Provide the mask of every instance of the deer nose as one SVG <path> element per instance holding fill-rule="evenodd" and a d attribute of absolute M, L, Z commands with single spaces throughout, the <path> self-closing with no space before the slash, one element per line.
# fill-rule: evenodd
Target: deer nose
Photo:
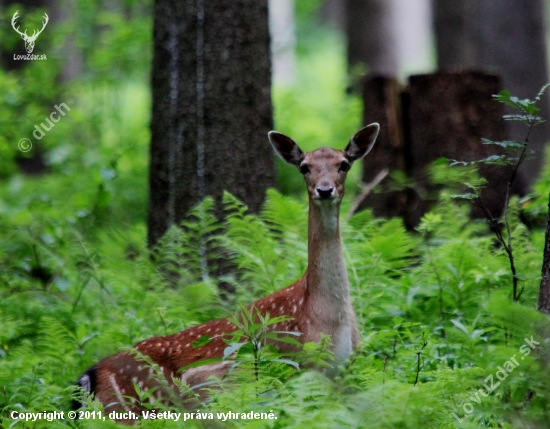
<path fill-rule="evenodd" d="M 318 187 L 317 190 L 317 192 L 320 198 L 329 198 L 332 196 L 333 192 L 333 187 Z"/>

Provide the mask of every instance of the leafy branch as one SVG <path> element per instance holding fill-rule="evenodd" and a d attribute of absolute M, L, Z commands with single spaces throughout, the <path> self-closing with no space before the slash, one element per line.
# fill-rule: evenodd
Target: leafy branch
<path fill-rule="evenodd" d="M 424 331 L 423 333 L 422 331 L 421 344 L 417 349 L 416 351 L 417 357 L 417 368 L 415 380 L 415 381 L 413 385 L 415 387 L 419 380 L 419 375 L 423 365 L 421 367 L 421 356 L 424 349 L 427 346 L 428 342 L 425 337 Z"/>
<path fill-rule="evenodd" d="M 469 165 L 480 164 L 513 166 L 511 174 L 507 183 L 503 211 L 505 234 L 499 220 L 495 218 L 486 205 L 482 202 L 481 191 L 486 182 L 481 184 L 465 184 L 472 192 L 466 194 L 454 195 L 453 197 L 469 201 L 472 205 L 481 209 L 488 221 L 498 241 L 502 246 L 508 256 L 513 284 L 513 300 L 518 302 L 523 292 L 523 287 L 518 293 L 518 278 L 513 249 L 513 245 L 509 217 L 509 206 L 511 190 L 516 178 L 519 168 L 522 164 L 533 151 L 528 146 L 532 128 L 545 120 L 537 114 L 541 111 L 536 105 L 550 84 L 546 84 L 541 89 L 533 101 L 512 96 L 508 90 L 504 90 L 493 96 L 494 100 L 519 111 L 517 114 L 509 114 L 502 116 L 505 120 L 522 122 L 528 127 L 525 139 L 521 142 L 512 140 L 500 141 L 494 141 L 487 139 L 482 139 L 482 144 L 495 145 L 504 148 L 506 153 L 502 155 L 493 155 L 481 160 L 467 162 L 463 161 L 451 160 L 451 165 Z"/>

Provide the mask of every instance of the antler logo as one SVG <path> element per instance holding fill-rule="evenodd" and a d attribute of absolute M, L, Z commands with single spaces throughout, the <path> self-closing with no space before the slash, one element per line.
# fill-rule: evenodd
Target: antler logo
<path fill-rule="evenodd" d="M 49 20 L 48 14 L 44 13 L 44 20 L 42 28 L 39 30 L 34 30 L 32 35 L 30 36 L 27 35 L 27 29 L 23 33 L 19 31 L 19 27 L 16 27 L 16 21 L 19 16 L 18 11 L 16 11 L 12 18 L 11 24 L 14 29 L 22 38 L 25 42 L 25 48 L 28 53 L 32 53 L 34 48 L 35 42 L 37 38 L 45 28 Z"/>

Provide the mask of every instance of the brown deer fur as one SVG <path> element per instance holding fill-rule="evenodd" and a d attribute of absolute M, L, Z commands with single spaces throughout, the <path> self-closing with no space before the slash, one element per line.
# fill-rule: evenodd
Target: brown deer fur
<path fill-rule="evenodd" d="M 331 337 L 336 366 L 349 358 L 359 339 L 355 316 L 350 300 L 348 279 L 343 257 L 339 229 L 339 217 L 340 203 L 344 195 L 346 174 L 354 161 L 366 155 L 374 144 L 379 128 L 378 124 L 372 124 L 357 132 L 344 150 L 335 150 L 324 147 L 311 152 L 303 152 L 293 140 L 279 133 L 269 132 L 269 139 L 275 150 L 286 162 L 297 166 L 304 175 L 309 197 L 308 236 L 308 268 L 303 277 L 291 285 L 251 304 L 263 314 L 268 313 L 272 316 L 289 316 L 293 319 L 270 326 L 272 330 L 301 332 L 299 342 L 320 341 L 322 333 Z M 199 361 L 222 357 L 226 345 L 220 335 L 234 331 L 238 328 L 226 319 L 216 319 L 172 335 L 147 339 L 135 345 L 135 350 L 158 364 L 167 381 L 167 385 L 176 390 L 172 379 L 177 378 L 193 387 L 202 383 L 212 376 L 222 377 L 232 365 L 230 361 L 208 364 L 180 372 L 182 368 Z M 132 405 L 127 396 L 136 397 L 134 382 L 142 389 L 155 388 L 155 396 L 163 400 L 171 394 L 156 381 L 151 367 L 131 353 L 123 352 L 105 358 L 86 372 L 79 380 L 79 385 L 91 393 L 106 407 L 106 411 L 139 411 L 139 407 Z M 204 334 L 213 339 L 203 346 L 193 347 L 192 342 L 200 339 Z M 281 353 L 293 350 L 293 345 L 280 342 L 277 347 Z"/>

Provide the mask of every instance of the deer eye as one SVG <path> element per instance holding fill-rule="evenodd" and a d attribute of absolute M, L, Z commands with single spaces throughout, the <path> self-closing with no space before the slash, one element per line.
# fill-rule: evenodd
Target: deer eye
<path fill-rule="evenodd" d="M 304 175 L 305 175 L 311 172 L 310 171 L 309 167 L 305 164 L 301 164 L 299 167 L 300 172 Z"/>
<path fill-rule="evenodd" d="M 351 166 L 347 161 L 342 161 L 341 165 L 340 166 L 340 171 L 347 172 L 350 170 Z"/>

